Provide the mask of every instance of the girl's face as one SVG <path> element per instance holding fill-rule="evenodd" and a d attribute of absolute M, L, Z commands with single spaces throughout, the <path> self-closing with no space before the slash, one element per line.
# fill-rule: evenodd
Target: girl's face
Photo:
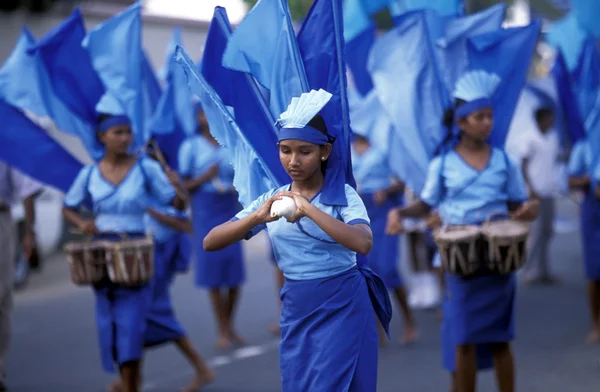
<path fill-rule="evenodd" d="M 360 136 L 356 136 L 353 142 L 354 147 L 357 153 L 361 154 L 367 151 L 371 146 L 370 147 L 370 142 L 364 137 Z"/>
<path fill-rule="evenodd" d="M 301 140 L 290 139 L 281 141 L 278 145 L 279 149 L 280 160 L 285 170 L 289 174 L 293 181 L 305 181 L 312 178 L 315 175 L 321 173 L 321 164 L 327 160 L 331 150 L 331 144 L 327 144 L 322 146 Z"/>
<path fill-rule="evenodd" d="M 127 154 L 131 145 L 133 139 L 132 135 L 131 126 L 127 125 L 120 125 L 109 128 L 106 132 L 99 134 L 99 140 L 104 145 L 107 152 L 119 155 Z"/>
<path fill-rule="evenodd" d="M 490 108 L 484 108 L 471 114 L 464 118 L 457 120 L 457 124 L 464 134 L 473 139 L 480 141 L 486 141 L 492 132 L 493 126 L 493 110 Z"/>

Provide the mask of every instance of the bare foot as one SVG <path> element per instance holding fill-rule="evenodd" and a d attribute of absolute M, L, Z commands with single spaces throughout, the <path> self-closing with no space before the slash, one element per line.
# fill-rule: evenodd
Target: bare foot
<path fill-rule="evenodd" d="M 273 334 L 274 335 L 280 335 L 281 333 L 279 323 L 275 323 L 271 326 L 269 328 L 269 332 Z"/>
<path fill-rule="evenodd" d="M 228 337 L 224 335 L 220 335 L 217 341 L 216 346 L 218 349 L 225 350 L 230 348 L 232 344 L 232 343 Z"/>
<path fill-rule="evenodd" d="M 404 328 L 404 332 L 400 340 L 400 344 L 402 345 L 406 345 L 415 342 L 418 338 L 418 332 L 415 326 L 408 326 Z"/>
<path fill-rule="evenodd" d="M 206 369 L 201 369 L 197 370 L 194 378 L 190 384 L 186 387 L 181 390 L 181 392 L 197 392 L 203 387 L 212 383 L 215 379 L 215 374 L 213 370 L 209 368 L 204 368 Z"/>
<path fill-rule="evenodd" d="M 241 345 L 245 345 L 246 343 L 245 339 L 244 339 L 240 336 L 234 331 L 231 331 L 229 335 L 230 339 L 234 344 Z"/>
<path fill-rule="evenodd" d="M 596 329 L 595 329 L 591 331 L 587 338 L 587 343 L 590 344 L 596 344 L 600 343 L 600 330 Z"/>
<path fill-rule="evenodd" d="M 115 380 L 108 386 L 107 390 L 110 392 L 123 392 L 123 388 L 122 385 L 121 380 Z"/>

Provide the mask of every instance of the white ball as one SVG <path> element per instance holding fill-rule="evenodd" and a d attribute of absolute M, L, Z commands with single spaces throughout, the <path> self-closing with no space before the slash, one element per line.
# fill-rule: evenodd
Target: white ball
<path fill-rule="evenodd" d="M 284 196 L 280 200 L 276 200 L 271 207 L 271 217 L 280 217 L 291 218 L 295 213 L 297 208 L 294 199 L 290 197 Z"/>

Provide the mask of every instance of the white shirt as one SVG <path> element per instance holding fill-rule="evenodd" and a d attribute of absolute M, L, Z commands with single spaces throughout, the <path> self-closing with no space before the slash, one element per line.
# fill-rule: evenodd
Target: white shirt
<path fill-rule="evenodd" d="M 533 191 L 541 197 L 551 197 L 557 188 L 557 182 L 556 175 L 558 168 L 559 144 L 559 140 L 557 132 L 553 129 L 544 134 L 537 129 L 533 129 L 524 134 L 521 139 L 519 145 L 519 155 L 522 160 L 527 159 L 529 164 L 528 165 L 526 174 Z"/>
<path fill-rule="evenodd" d="M 2 162 L 0 162 L 0 205 L 5 204 L 11 204 L 20 201 L 44 189 L 42 185 L 13 168 Z"/>

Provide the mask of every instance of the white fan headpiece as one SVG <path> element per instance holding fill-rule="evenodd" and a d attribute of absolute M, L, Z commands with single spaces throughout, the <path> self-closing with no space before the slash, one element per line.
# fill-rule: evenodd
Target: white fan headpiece
<path fill-rule="evenodd" d="M 286 111 L 282 113 L 276 123 L 276 125 L 282 128 L 295 128 L 299 129 L 303 128 L 322 110 L 332 97 L 332 94 L 322 89 L 318 90 L 319 91 L 313 90 L 307 93 L 303 93 L 300 97 L 293 98 Z"/>
<path fill-rule="evenodd" d="M 468 102 L 483 98 L 491 98 L 501 82 L 501 80 L 499 76 L 493 73 L 488 73 L 481 70 L 466 72 L 458 81 L 453 94 L 454 98 L 463 100 Z"/>

